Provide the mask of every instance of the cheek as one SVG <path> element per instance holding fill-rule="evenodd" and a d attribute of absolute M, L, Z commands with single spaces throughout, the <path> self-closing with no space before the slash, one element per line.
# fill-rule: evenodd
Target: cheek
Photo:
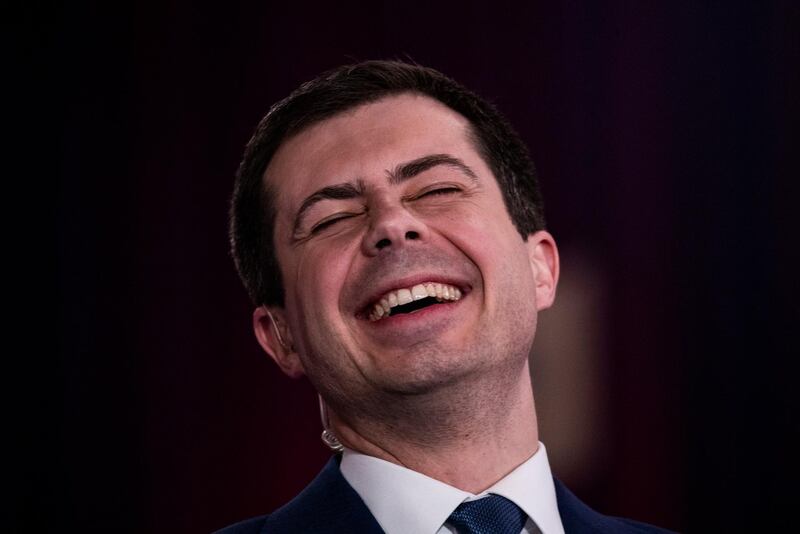
<path fill-rule="evenodd" d="M 511 250 L 519 249 L 523 243 L 520 236 L 506 212 L 489 209 L 484 206 L 470 203 L 436 215 L 434 224 L 445 233 L 465 251 L 471 251 L 480 257 L 487 257 L 496 261 L 507 257 Z M 493 211 L 495 215 L 487 215 Z"/>
<path fill-rule="evenodd" d="M 514 300 L 515 296 L 524 299 L 529 299 L 534 286 L 532 270 L 530 264 L 526 245 L 506 213 L 502 212 L 493 217 L 488 217 L 483 213 L 470 213 L 458 219 L 455 225 L 450 225 L 449 239 L 466 254 L 478 268 L 485 283 L 501 293 L 489 290 L 488 299 Z"/>
<path fill-rule="evenodd" d="M 298 301 L 304 313 L 302 319 L 306 320 L 304 324 L 315 324 L 311 321 L 330 323 L 332 319 L 332 315 L 337 312 L 339 298 L 350 268 L 351 255 L 346 248 L 333 246 L 308 248 L 300 258 L 293 273 Z"/>

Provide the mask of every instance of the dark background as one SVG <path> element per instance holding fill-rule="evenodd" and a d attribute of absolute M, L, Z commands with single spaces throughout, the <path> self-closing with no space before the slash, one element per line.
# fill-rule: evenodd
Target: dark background
<path fill-rule="evenodd" d="M 39 32 L 52 47 L 47 59 L 60 129 L 57 175 L 57 354 L 37 371 L 38 388 L 22 411 L 22 445 L 37 454 L 15 492 L 14 517 L 36 530 L 103 532 L 206 532 L 277 507 L 305 486 L 329 456 L 320 441 L 315 395 L 307 382 L 287 380 L 260 351 L 251 330 L 251 308 L 227 253 L 227 205 L 237 164 L 253 128 L 272 103 L 324 69 L 359 59 L 407 57 L 445 72 L 497 104 L 529 143 L 543 181 L 550 229 L 562 247 L 565 272 L 579 255 L 601 281 L 602 342 L 596 349 L 602 384 L 602 427 L 596 438 L 603 461 L 565 480 L 584 501 L 605 513 L 623 515 L 674 529 L 702 532 L 786 527 L 799 491 L 793 468 L 796 436 L 797 236 L 798 3 L 790 2 L 530 2 L 511 7 L 489 2 L 364 4 L 217 3 L 72 2 L 46 14 L 51 30 Z"/>

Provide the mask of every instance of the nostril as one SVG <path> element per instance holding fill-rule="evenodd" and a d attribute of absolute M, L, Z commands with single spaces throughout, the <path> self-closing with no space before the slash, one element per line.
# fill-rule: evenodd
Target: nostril
<path fill-rule="evenodd" d="M 391 245 L 391 241 L 387 238 L 383 238 L 376 243 L 376 248 L 380 250 L 390 245 Z"/>
<path fill-rule="evenodd" d="M 419 233 L 415 231 L 408 231 L 405 236 L 407 240 L 415 240 L 420 238 Z"/>

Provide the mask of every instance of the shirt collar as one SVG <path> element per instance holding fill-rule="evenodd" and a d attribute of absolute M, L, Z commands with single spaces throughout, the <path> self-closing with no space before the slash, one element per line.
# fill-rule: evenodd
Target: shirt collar
<path fill-rule="evenodd" d="M 563 534 L 563 528 L 558 511 L 554 485 L 544 444 L 540 442 L 537 451 L 528 459 L 506 476 L 484 492 L 477 496 L 401 466 L 348 449 L 344 450 L 340 468 L 343 476 L 359 495 L 379 524 L 387 534 L 414 532 L 434 534 L 461 502 L 475 499 L 490 493 L 498 494 L 514 502 L 534 521 L 544 534 Z"/>

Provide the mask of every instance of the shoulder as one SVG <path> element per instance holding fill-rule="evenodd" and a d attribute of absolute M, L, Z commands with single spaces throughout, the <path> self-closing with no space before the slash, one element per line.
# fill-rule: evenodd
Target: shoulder
<path fill-rule="evenodd" d="M 339 469 L 340 456 L 334 456 L 311 483 L 298 495 L 288 503 L 270 514 L 257 517 L 235 524 L 221 530 L 216 534 L 276 534 L 301 532 L 306 533 L 350 532 L 382 532 L 374 518 L 353 488 L 346 482 Z"/>
<path fill-rule="evenodd" d="M 671 531 L 629 519 L 603 515 L 595 511 L 582 502 L 573 494 L 558 480 L 554 478 L 559 511 L 566 534 L 579 533 L 615 533 L 638 534 L 671 534 Z"/>
<path fill-rule="evenodd" d="M 236 523 L 215 532 L 214 534 L 259 534 L 262 530 L 270 515 L 261 515 L 263 516 L 256 517 Z"/>

